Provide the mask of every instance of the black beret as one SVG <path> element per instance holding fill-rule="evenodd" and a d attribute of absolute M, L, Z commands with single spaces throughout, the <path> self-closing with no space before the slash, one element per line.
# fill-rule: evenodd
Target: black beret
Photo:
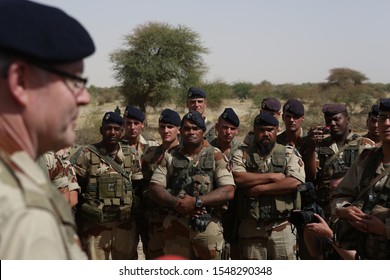
<path fill-rule="evenodd" d="M 37 61 L 43 61 L 49 63 L 62 63 L 78 61 L 94 53 L 95 47 L 91 37 L 84 27 L 76 20 L 59 9 L 41 4 L 29 1 L 2 0 L 0 3 L 0 51 L 25 58 Z"/>
<path fill-rule="evenodd" d="M 379 111 L 381 111 L 390 112 L 390 98 L 383 98 L 379 100 Z"/>
<path fill-rule="evenodd" d="M 271 114 L 267 112 L 263 112 L 261 113 L 255 117 L 254 122 L 254 126 L 278 126 L 279 124 L 278 120 Z"/>
<path fill-rule="evenodd" d="M 325 116 L 332 116 L 338 114 L 338 113 L 347 112 L 347 108 L 346 107 L 344 104 L 324 104 L 322 108 L 322 112 L 323 112 Z"/>
<path fill-rule="evenodd" d="M 274 112 L 279 112 L 281 108 L 281 104 L 280 101 L 275 98 L 271 97 L 266 97 L 268 98 L 263 99 L 261 105 L 261 109 Z"/>
<path fill-rule="evenodd" d="M 202 90 L 198 88 L 192 87 L 190 87 L 188 91 L 188 98 L 206 98 L 206 93 Z"/>
<path fill-rule="evenodd" d="M 206 131 L 206 126 L 205 121 L 201 114 L 199 112 L 195 111 L 191 111 L 185 115 L 184 116 L 181 123 L 181 126 L 183 126 L 183 122 L 186 120 L 190 120 L 191 121 L 196 125 L 204 131 L 202 132 Z"/>
<path fill-rule="evenodd" d="M 240 122 L 239 118 L 236 114 L 232 108 L 225 108 L 225 109 L 221 115 L 220 114 L 220 118 L 229 123 L 237 127 L 239 127 Z"/>
<path fill-rule="evenodd" d="M 181 122 L 181 120 L 179 115 L 177 112 L 170 109 L 164 109 L 161 113 L 159 118 L 159 122 L 175 125 L 173 126 L 180 126 Z"/>
<path fill-rule="evenodd" d="M 284 104 L 283 109 L 284 112 L 288 112 L 288 113 L 296 115 L 301 117 L 304 116 L 304 107 L 302 103 L 298 100 L 293 98 L 294 99 L 290 99 Z"/>
<path fill-rule="evenodd" d="M 110 111 L 105 113 L 103 118 L 102 120 L 102 124 L 107 123 L 115 123 L 121 125 L 123 125 L 123 118 L 118 114 L 114 112 Z"/>
<path fill-rule="evenodd" d="M 138 108 L 130 105 L 128 105 L 125 109 L 124 116 L 125 118 L 134 119 L 138 120 L 138 121 L 142 122 L 145 120 L 145 116 L 143 112 Z"/>
<path fill-rule="evenodd" d="M 379 106 L 377 104 L 373 104 L 375 105 L 372 105 L 371 109 L 368 114 L 369 117 L 374 116 L 374 117 L 378 117 L 379 115 Z"/>

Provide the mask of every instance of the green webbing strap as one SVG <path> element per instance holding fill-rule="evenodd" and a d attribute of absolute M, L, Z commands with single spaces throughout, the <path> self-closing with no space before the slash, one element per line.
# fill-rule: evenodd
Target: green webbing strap
<path fill-rule="evenodd" d="M 326 161 L 324 165 L 324 169 L 332 163 L 336 158 L 337 157 L 347 148 L 354 142 L 356 142 L 356 144 L 358 144 L 357 140 L 359 139 L 354 134 L 352 138 L 352 141 L 349 141 L 343 146 Z"/>
<path fill-rule="evenodd" d="M 76 151 L 70 156 L 69 160 L 72 166 L 75 164 L 77 159 L 84 149 L 84 146 L 79 146 L 81 147 L 78 147 Z"/>
<path fill-rule="evenodd" d="M 203 135 L 207 135 L 211 130 L 212 129 L 215 127 L 215 123 L 210 121 L 207 125 L 206 123 L 206 129 Z"/>
<path fill-rule="evenodd" d="M 101 155 L 97 149 L 94 145 L 88 145 L 87 148 L 92 152 L 112 166 L 115 170 L 125 178 L 130 181 L 131 179 L 128 173 L 118 164 L 110 157 L 106 155 Z"/>

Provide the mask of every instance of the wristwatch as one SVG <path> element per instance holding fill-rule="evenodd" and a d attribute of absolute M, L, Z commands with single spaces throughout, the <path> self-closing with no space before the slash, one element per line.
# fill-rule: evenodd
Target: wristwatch
<path fill-rule="evenodd" d="M 200 197 L 201 196 L 197 196 L 196 198 L 195 205 L 196 207 L 201 208 L 203 205 L 203 203 Z"/>

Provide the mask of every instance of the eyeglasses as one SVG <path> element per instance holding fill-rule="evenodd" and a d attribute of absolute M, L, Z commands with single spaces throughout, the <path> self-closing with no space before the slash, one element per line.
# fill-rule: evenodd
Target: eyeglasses
<path fill-rule="evenodd" d="M 378 121 L 384 122 L 388 119 L 390 119 L 390 115 L 379 115 L 378 119 L 380 120 Z"/>
<path fill-rule="evenodd" d="M 34 63 L 34 65 L 46 71 L 66 78 L 65 81 L 66 84 L 76 97 L 82 93 L 82 92 L 86 87 L 87 82 L 88 82 L 87 78 L 83 78 L 70 73 L 51 66 L 46 64 L 36 63 Z"/>

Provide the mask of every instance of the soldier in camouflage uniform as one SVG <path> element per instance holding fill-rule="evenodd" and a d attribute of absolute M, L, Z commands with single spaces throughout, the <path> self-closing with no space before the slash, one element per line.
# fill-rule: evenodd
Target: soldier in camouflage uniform
<path fill-rule="evenodd" d="M 146 182 L 150 182 L 150 180 L 156 167 L 161 163 L 166 153 L 172 154 L 179 144 L 177 137 L 179 133 L 181 119 L 178 113 L 169 109 L 165 109 L 161 112 L 158 123 L 159 123 L 158 131 L 161 137 L 162 144 L 158 146 L 151 146 L 145 151 L 142 157 L 142 169 L 143 177 Z M 147 201 L 146 214 L 148 222 L 148 227 L 149 233 L 147 250 L 148 248 L 147 259 L 154 259 L 163 255 L 164 255 L 164 231 L 162 225 L 165 217 L 167 213 L 166 209 L 161 208 L 155 203 L 149 199 Z"/>
<path fill-rule="evenodd" d="M 232 108 L 226 108 L 221 115 L 220 115 L 216 124 L 217 138 L 211 141 L 210 144 L 215 147 L 220 149 L 230 161 L 233 157 L 234 152 L 240 147 L 241 143 L 237 140 L 235 138 L 239 130 L 239 126 L 240 122 L 238 117 Z M 236 200 L 230 200 L 224 209 L 223 207 L 222 220 L 224 237 L 226 242 L 223 254 L 223 259 L 238 259 L 237 246 L 237 241 L 234 236 L 238 228 L 238 223 L 236 215 Z"/>
<path fill-rule="evenodd" d="M 380 146 L 382 144 L 381 143 L 378 126 L 379 108 L 378 104 L 374 104 L 369 112 L 366 121 L 366 125 L 368 130 L 367 133 L 362 136 L 363 137 L 370 139 L 374 142 L 376 146 Z"/>
<path fill-rule="evenodd" d="M 297 186 L 305 181 L 304 165 L 300 155 L 294 147 L 281 145 L 276 143 L 278 120 L 272 115 L 268 113 L 260 113 L 254 120 L 254 131 L 255 143 L 248 147 L 244 146 L 235 153 L 232 162 L 232 169 L 237 188 L 236 195 L 239 201 L 237 210 L 240 220 L 238 235 L 238 242 L 241 259 L 295 259 L 295 237 L 287 220 L 290 212 L 297 208 L 296 202 Z"/>
<path fill-rule="evenodd" d="M 216 138 L 215 125 L 215 123 L 207 119 L 205 115 L 205 111 L 207 106 L 206 93 L 202 90 L 198 88 L 192 87 L 190 87 L 188 91 L 187 98 L 187 104 L 186 104 L 189 111 L 196 111 L 200 113 L 203 117 L 205 120 L 206 127 L 206 131 L 204 133 L 204 139 L 208 141 L 209 143 L 214 139 Z"/>
<path fill-rule="evenodd" d="M 145 115 L 139 108 L 129 105 L 125 109 L 123 119 L 124 117 L 124 135 L 121 141 L 122 146 L 129 147 L 135 160 L 137 172 L 132 173 L 131 180 L 133 185 L 135 197 L 135 206 L 134 210 L 136 219 L 137 243 L 140 235 L 142 242 L 144 255 L 146 259 L 149 259 L 147 246 L 149 242 L 148 239 L 149 232 L 147 218 L 145 214 L 147 210 L 147 201 L 143 194 L 147 190 L 148 182 L 143 178 L 142 169 L 142 161 L 141 159 L 143 154 L 146 149 L 152 146 L 158 146 L 157 142 L 145 139 L 141 134 L 144 128 Z"/>
<path fill-rule="evenodd" d="M 307 132 L 303 129 L 302 124 L 304 120 L 305 116 L 304 106 L 299 100 L 295 99 L 290 99 L 283 105 L 282 115 L 282 119 L 285 125 L 285 130 L 277 135 L 276 143 L 283 145 L 287 145 L 294 146 L 298 151 L 303 156 L 306 148 L 307 136 Z"/>
<path fill-rule="evenodd" d="M 60 192 L 72 208 L 78 203 L 78 198 L 80 187 L 78 184 L 76 174 L 74 169 L 71 163 L 67 160 L 63 160 L 61 156 L 57 153 L 51 151 L 46 153 L 38 159 L 38 163 L 43 169 L 48 178 L 53 184 Z M 61 149 L 59 153 L 62 153 Z"/>
<path fill-rule="evenodd" d="M 149 193 L 152 200 L 169 210 L 163 224 L 165 241 L 164 254 L 177 255 L 190 259 L 220 259 L 224 242 L 221 221 L 221 206 L 234 197 L 234 182 L 227 159 L 220 150 L 212 146 L 203 138 L 203 134 L 206 130 L 204 119 L 199 112 L 191 111 L 184 116 L 181 123 L 182 146 L 171 154 L 166 153 L 163 161 L 159 164 L 152 177 Z"/>
<path fill-rule="evenodd" d="M 0 135 L 0 259 L 87 259 L 81 248 L 70 206 L 48 180 L 36 163 L 37 159 L 47 151 L 60 149 L 70 145 L 75 139 L 74 126 L 81 106 L 87 105 L 91 98 L 85 87 L 86 79 L 82 78 L 84 58 L 92 54 L 95 49 L 92 39 L 83 26 L 76 20 L 59 9 L 29 1 L 0 1 Z"/>
<path fill-rule="evenodd" d="M 325 122 L 330 131 L 330 135 L 324 137 L 324 133 L 316 129 L 309 131 L 308 145 L 304 156 L 306 167 L 306 173 L 307 181 L 313 182 L 316 188 L 318 202 L 325 212 L 325 220 L 329 221 L 331 215 L 330 206 L 330 193 L 338 184 L 346 173 L 349 167 L 363 149 L 372 146 L 373 142 L 369 139 L 360 136 L 352 132 L 349 127 L 350 118 L 349 118 L 346 106 L 343 104 L 325 104 L 322 109 L 325 118 Z"/>
<path fill-rule="evenodd" d="M 271 114 L 277 119 L 279 120 L 281 114 L 280 109 L 281 111 L 281 104 L 279 100 L 273 97 L 267 97 L 262 100 L 260 108 L 260 113 L 265 112 Z M 250 131 L 245 137 L 243 141 L 244 144 L 249 146 L 253 144 L 254 138 L 254 132 Z M 279 129 L 278 127 L 278 131 L 279 133 Z"/>
<path fill-rule="evenodd" d="M 351 226 L 351 230 L 344 232 L 344 236 L 338 236 L 337 238 L 349 240 L 350 246 L 354 246 L 357 251 L 358 257 L 362 259 L 390 259 L 390 162 L 390 99 L 380 99 L 379 108 L 379 132 L 382 143 L 382 147 L 368 149 L 362 152 L 358 159 L 350 168 L 342 181 L 332 194 L 332 210 L 335 215 Z M 347 244 L 341 243 L 341 247 Z M 351 243 L 352 239 L 355 243 Z"/>
<path fill-rule="evenodd" d="M 100 132 L 102 136 L 102 142 L 85 146 L 82 152 L 76 160 L 75 167 L 79 184 L 82 190 L 79 204 L 75 215 L 80 228 L 80 233 L 90 259 L 137 259 L 137 249 L 138 241 L 135 228 L 136 228 L 133 207 L 134 196 L 131 181 L 131 175 L 134 171 L 135 162 L 130 149 L 121 145 L 119 141 L 123 131 L 123 121 L 122 117 L 113 112 L 106 112 L 103 118 Z"/>

